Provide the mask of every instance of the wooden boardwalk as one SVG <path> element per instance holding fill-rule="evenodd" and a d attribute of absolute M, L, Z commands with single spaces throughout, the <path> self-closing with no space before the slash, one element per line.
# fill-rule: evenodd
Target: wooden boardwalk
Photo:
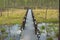
<path fill-rule="evenodd" d="M 20 40 L 38 40 L 36 35 L 35 34 L 35 30 L 33 20 L 32 16 L 32 12 L 31 11 L 33 10 L 29 9 L 27 15 L 26 23 L 25 24 L 25 28 L 22 32 L 22 36 L 21 36 Z"/>

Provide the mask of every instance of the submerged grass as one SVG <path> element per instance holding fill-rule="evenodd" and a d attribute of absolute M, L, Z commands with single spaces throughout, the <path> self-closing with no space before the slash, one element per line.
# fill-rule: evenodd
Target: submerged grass
<path fill-rule="evenodd" d="M 2 16 L 0 18 L 0 24 L 21 24 L 25 15 L 26 11 L 27 10 L 21 9 L 8 9 L 10 10 L 6 10 L 2 12 Z"/>

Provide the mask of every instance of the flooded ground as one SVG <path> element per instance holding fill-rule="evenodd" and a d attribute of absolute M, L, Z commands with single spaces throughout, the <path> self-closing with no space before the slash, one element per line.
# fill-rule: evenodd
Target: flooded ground
<path fill-rule="evenodd" d="M 3 40 L 37 40 L 37 36 L 35 34 L 33 22 L 32 14 L 31 13 L 31 8 L 28 12 L 28 13 L 25 26 L 25 30 L 23 30 L 22 34 L 23 34 L 21 38 L 21 33 L 20 26 L 22 26 L 17 24 L 13 25 L 0 25 L 0 39 Z M 58 40 L 58 34 L 59 28 L 57 27 L 59 27 L 58 23 L 53 24 L 55 23 L 39 23 L 38 26 L 39 31 L 40 29 L 41 36 L 40 34 L 40 39 L 38 40 Z"/>
<path fill-rule="evenodd" d="M 59 27 L 58 23 L 53 24 L 55 23 L 39 23 L 38 25 L 38 29 L 39 29 L 41 33 L 40 38 L 40 40 L 58 40 L 58 35 L 57 37 L 59 29 L 58 27 Z"/>
<path fill-rule="evenodd" d="M 40 40 L 45 40 L 52 39 L 50 40 L 54 39 L 52 40 L 58 40 L 58 36 L 57 35 L 59 31 L 58 32 L 59 28 L 58 29 L 59 25 L 58 23 L 53 24 L 55 23 L 39 23 L 38 25 L 38 29 L 39 29 L 41 33 L 40 38 Z M 20 25 L 16 24 L 14 25 L 0 25 L 0 40 L 20 40 L 20 35 L 21 37 L 20 33 L 21 35 L 20 30 Z M 4 29 L 7 31 L 3 32 L 1 32 L 1 29 L 4 31 Z"/>
<path fill-rule="evenodd" d="M 0 36 L 1 34 L 0 39 L 3 40 L 20 40 L 20 25 L 16 24 L 14 25 L 4 25 L 0 26 L 1 29 L 2 27 L 4 31 L 4 28 L 6 30 L 3 34 L 0 30 Z M 5 36 L 4 37 L 4 35 L 5 35 Z"/>

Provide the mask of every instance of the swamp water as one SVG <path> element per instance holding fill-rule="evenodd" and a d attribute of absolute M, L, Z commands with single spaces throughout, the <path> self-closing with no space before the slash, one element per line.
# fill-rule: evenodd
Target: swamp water
<path fill-rule="evenodd" d="M 1 28 L 1 27 L 6 29 L 7 36 L 5 38 L 1 37 L 0 39 L 3 40 L 20 40 L 20 34 L 21 30 L 20 29 L 20 25 L 16 24 L 17 25 L 4 25 L 0 26 L 0 30 Z M 0 31 L 0 35 L 3 35 L 2 31 L 1 33 Z"/>
<path fill-rule="evenodd" d="M 39 23 L 38 25 L 38 29 L 39 29 L 41 33 L 40 38 L 40 40 L 47 40 L 47 38 L 53 38 L 51 39 L 53 40 L 58 40 L 58 37 L 56 37 L 56 33 L 58 33 L 59 28 L 57 27 L 59 27 L 58 23 L 53 24 L 55 23 Z M 56 27 L 56 25 L 57 25 L 57 26 Z M 48 34 L 48 35 L 47 36 L 47 34 Z M 50 40 L 50 39 L 49 39 L 49 40 Z"/>
<path fill-rule="evenodd" d="M 54 37 L 56 32 L 57 33 L 58 30 L 58 26 L 54 27 L 53 26 L 52 27 L 49 27 L 48 25 L 54 24 L 53 23 L 47 23 L 45 24 L 45 23 L 40 23 L 38 24 L 38 28 L 41 31 L 40 40 L 47 40 L 48 37 L 52 37 L 53 38 L 53 40 L 58 40 L 57 37 Z M 17 24 L 16 25 L 2 25 L 2 26 L 0 26 L 0 30 L 1 28 L 5 28 L 6 29 L 6 31 L 8 33 L 7 36 L 4 38 L 0 36 L 1 37 L 0 40 L 20 40 L 20 35 L 21 33 L 20 33 L 20 25 Z M 46 31 L 46 28 L 47 30 L 50 30 L 48 33 L 49 36 L 47 36 L 47 31 Z M 45 29 L 42 29 L 42 26 L 44 26 L 45 27 Z M 0 35 L 3 35 L 3 33 L 1 33 L 1 31 L 0 31 Z M 55 28 L 53 29 L 53 28 Z M 54 29 L 56 29 L 54 30 Z M 47 27 L 46 27 L 47 26 Z M 57 31 L 56 31 L 57 30 Z"/>

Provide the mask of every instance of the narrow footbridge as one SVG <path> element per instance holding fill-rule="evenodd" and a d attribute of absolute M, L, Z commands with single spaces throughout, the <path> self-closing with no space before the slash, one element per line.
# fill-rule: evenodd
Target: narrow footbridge
<path fill-rule="evenodd" d="M 23 30 L 21 34 L 22 34 L 20 40 L 38 40 L 35 30 L 36 27 L 35 27 L 35 23 L 34 23 L 34 16 L 33 17 L 32 10 L 31 9 L 28 9 L 27 14 L 26 14 L 26 18 L 25 19 L 26 21 L 22 23 L 25 23 L 25 25 L 24 25 L 22 30 Z M 24 29 L 24 30 L 23 30 Z"/>

